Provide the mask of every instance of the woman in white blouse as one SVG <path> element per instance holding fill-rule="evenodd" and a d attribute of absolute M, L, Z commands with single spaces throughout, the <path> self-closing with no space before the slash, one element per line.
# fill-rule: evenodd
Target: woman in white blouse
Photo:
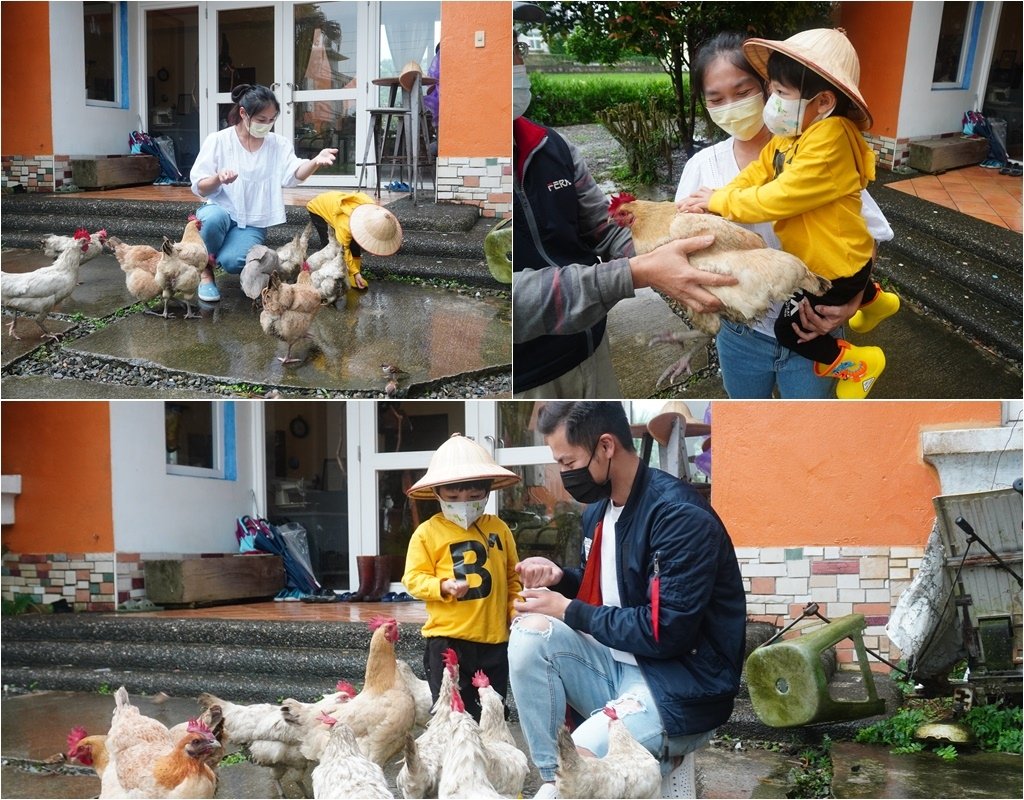
<path fill-rule="evenodd" d="M 266 240 L 266 228 L 286 222 L 283 188 L 297 185 L 311 176 L 319 167 L 334 164 L 337 148 L 327 148 L 311 159 L 297 158 L 291 141 L 271 132 L 280 110 L 280 104 L 272 91 L 266 86 L 242 84 L 234 88 L 231 95 L 234 105 L 227 116 L 231 126 L 207 136 L 190 173 L 192 192 L 207 201 L 195 214 L 202 223 L 200 233 L 209 252 L 226 272 L 236 274 L 242 271 L 249 248 Z M 201 300 L 211 302 L 221 299 L 210 266 L 204 271 L 198 293 Z"/>
<path fill-rule="evenodd" d="M 737 33 L 721 33 L 702 45 L 691 70 L 691 87 L 702 96 L 713 122 L 731 136 L 727 139 L 694 154 L 686 163 L 675 197 L 677 203 L 702 187 L 721 188 L 757 157 L 772 135 L 763 122 L 765 88 L 758 74 L 745 58 L 741 46 L 746 37 Z M 812 362 L 781 346 L 776 340 L 773 327 L 779 308 L 774 305 L 764 318 L 748 326 L 723 320 L 716 342 L 725 388 L 730 398 L 771 398 L 776 390 L 782 398 L 824 398 L 834 396 L 835 381 L 815 375 Z M 819 335 L 841 334 L 841 328 L 859 308 L 860 295 L 846 305 L 814 309 L 804 300 L 801 315 L 802 327 Z M 875 241 L 887 241 L 894 235 L 882 212 L 866 191 L 862 191 L 862 214 Z M 760 235 L 771 248 L 781 247 L 770 223 L 746 225 Z"/>

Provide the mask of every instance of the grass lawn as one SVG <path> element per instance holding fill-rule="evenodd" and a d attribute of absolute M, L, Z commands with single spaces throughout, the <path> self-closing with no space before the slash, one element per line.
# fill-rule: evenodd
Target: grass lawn
<path fill-rule="evenodd" d="M 553 83 L 560 84 L 579 82 L 598 85 L 611 83 L 626 84 L 637 84 L 660 83 L 670 85 L 670 77 L 665 73 L 660 71 L 655 73 L 640 73 L 636 72 L 616 73 L 543 73 L 544 79 Z M 684 79 L 688 84 L 688 75 Z"/>

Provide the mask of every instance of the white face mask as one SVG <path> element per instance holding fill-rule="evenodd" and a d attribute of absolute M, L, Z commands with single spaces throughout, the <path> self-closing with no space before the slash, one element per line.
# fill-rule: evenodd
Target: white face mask
<path fill-rule="evenodd" d="M 247 129 L 251 136 L 258 138 L 265 138 L 269 133 L 273 127 L 274 123 L 259 123 L 254 121 L 250 118 L 247 118 Z"/>
<path fill-rule="evenodd" d="M 438 498 L 443 516 L 449 521 L 462 528 L 468 530 L 483 514 L 487 501 L 486 497 L 482 499 L 460 502 L 450 502 Z"/>
<path fill-rule="evenodd" d="M 512 81 L 513 91 L 513 118 L 516 119 L 524 115 L 532 99 L 532 93 L 530 80 L 526 70 L 525 65 L 513 65 L 513 77 Z"/>
<path fill-rule="evenodd" d="M 817 96 L 807 99 L 783 99 L 773 92 L 766 103 L 763 114 L 763 123 L 776 135 L 790 137 L 798 136 L 803 132 L 802 121 L 808 104 L 812 102 Z M 811 124 L 826 118 L 834 111 L 834 107 L 828 111 L 815 116 Z"/>
<path fill-rule="evenodd" d="M 754 138 L 764 126 L 763 113 L 765 107 L 763 95 L 757 92 L 754 96 L 721 106 L 713 107 L 708 109 L 712 121 L 719 127 L 735 138 L 742 141 L 748 141 Z"/>

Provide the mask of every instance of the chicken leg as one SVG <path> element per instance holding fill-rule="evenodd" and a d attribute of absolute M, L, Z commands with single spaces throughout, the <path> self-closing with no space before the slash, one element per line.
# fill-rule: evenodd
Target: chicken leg
<path fill-rule="evenodd" d="M 701 331 L 688 329 L 683 331 L 675 332 L 667 332 L 653 336 L 648 343 L 648 347 L 661 343 L 673 343 L 685 348 L 683 356 L 664 370 L 656 384 L 656 388 L 660 388 L 664 382 L 672 383 L 684 373 L 688 375 L 693 374 L 690 362 L 694 354 L 710 340 L 709 336 Z"/>

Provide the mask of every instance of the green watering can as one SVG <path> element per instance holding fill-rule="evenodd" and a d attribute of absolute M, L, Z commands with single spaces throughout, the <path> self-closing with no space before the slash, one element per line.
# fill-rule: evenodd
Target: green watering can
<path fill-rule="evenodd" d="M 830 622 L 822 627 L 793 639 L 766 644 L 754 650 L 746 661 L 747 684 L 755 713 L 767 725 L 780 728 L 793 727 L 815 723 L 852 720 L 882 714 L 885 710 L 885 701 L 878 697 L 862 637 L 866 619 L 860 614 L 852 614 Z M 846 638 L 853 639 L 864 684 L 868 697 L 862 700 L 837 700 L 830 695 L 821 656 L 824 651 Z"/>

